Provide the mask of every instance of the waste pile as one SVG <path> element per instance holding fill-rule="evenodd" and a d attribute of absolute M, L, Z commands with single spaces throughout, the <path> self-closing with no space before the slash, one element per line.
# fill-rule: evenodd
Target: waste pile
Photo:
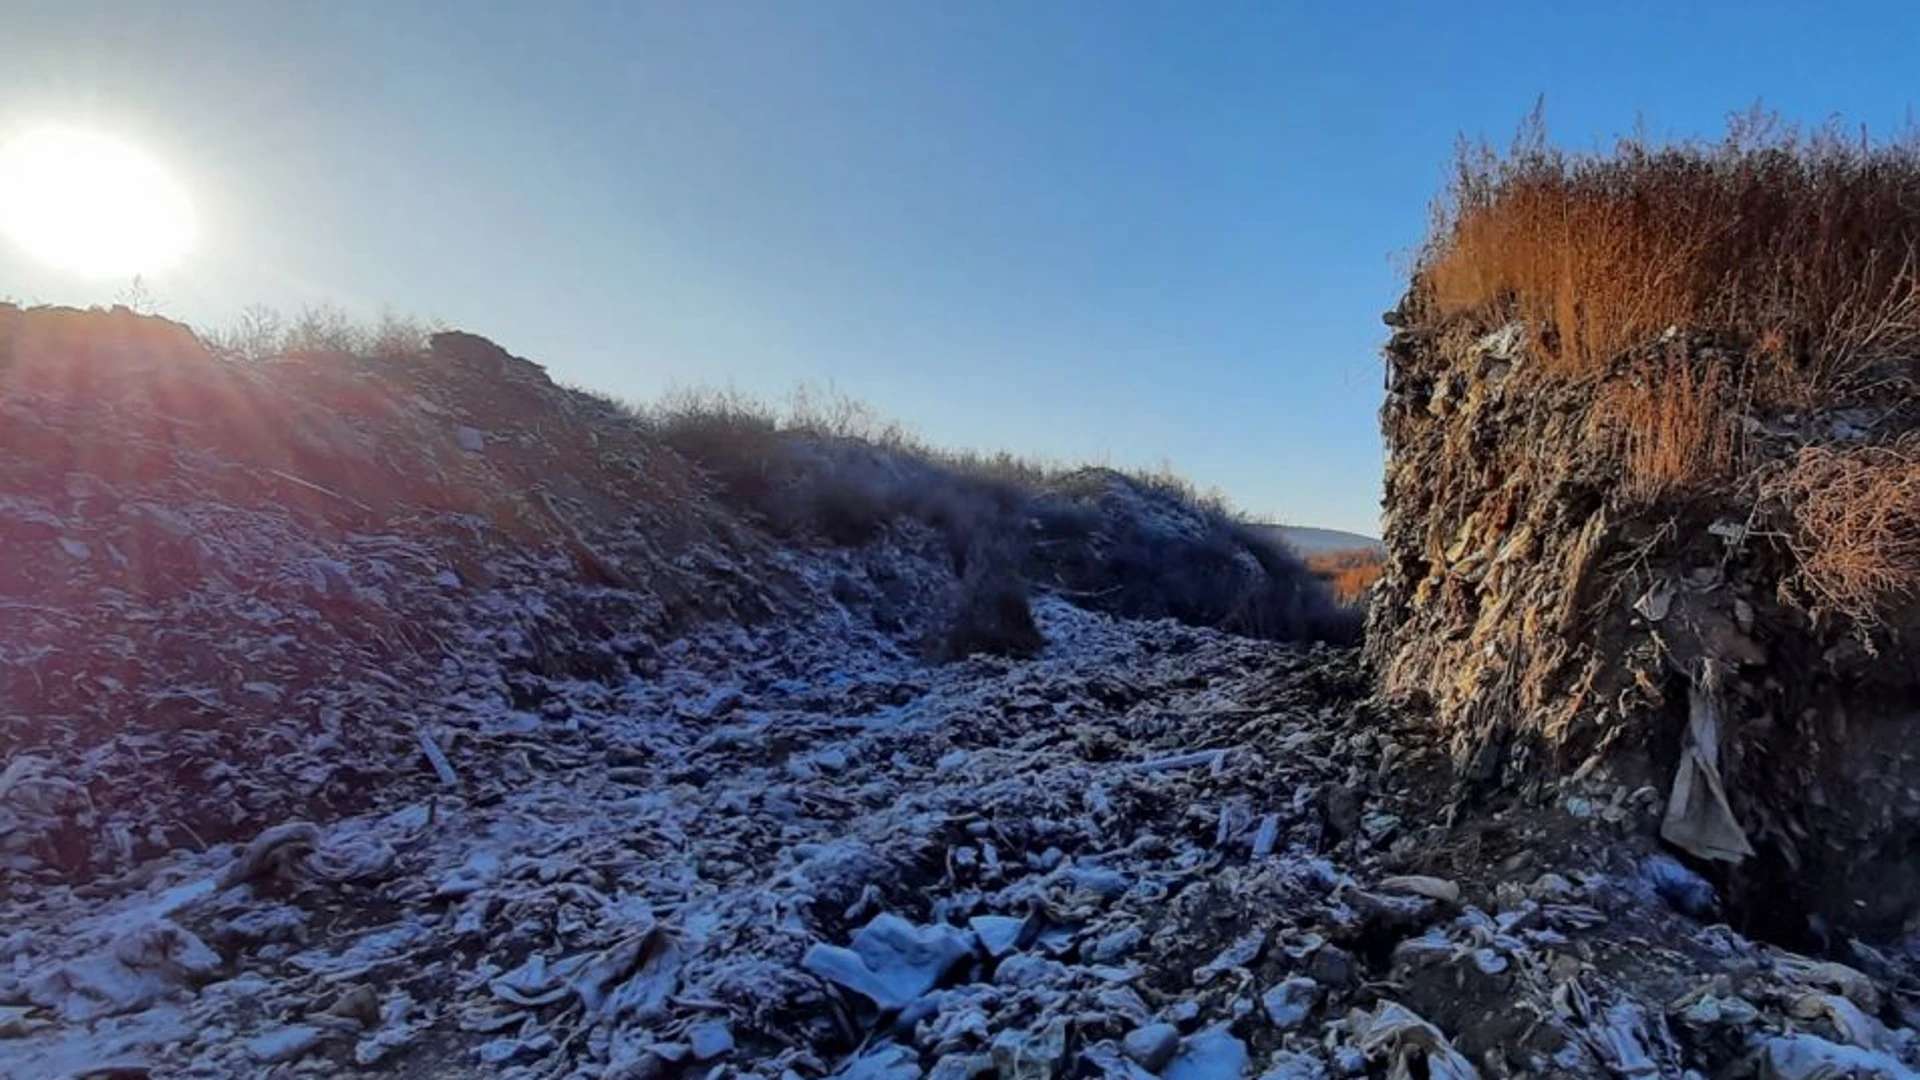
<path fill-rule="evenodd" d="M 927 521 L 878 519 L 859 545 L 772 531 L 717 478 L 613 403 L 555 385 L 541 368 L 469 333 L 437 333 L 427 348 L 387 357 L 303 353 L 261 361 L 221 355 L 180 325 L 134 313 L 0 307 L 0 666 L 0 748 L 19 808 L 7 812 L 3 867 L 84 875 L 128 866 L 151 854 L 233 840 L 284 817 L 345 811 L 381 784 L 386 761 L 434 746 L 418 687 L 481 655 L 518 706 L 536 705 L 540 675 L 620 679 L 659 667 L 658 650 L 688 628 L 714 621 L 750 625 L 832 607 L 939 654 L 1038 649 L 1024 582 L 968 573 L 961 550 Z M 1148 535 L 1179 551 L 1206 515 L 1160 493 L 1128 502 L 1129 484 L 1115 475 L 1091 495 L 1097 524 L 1045 548 L 1080 571 L 1058 583 L 1086 602 L 1159 594 L 1189 560 L 1170 560 L 1160 575 L 1113 550 L 1108 537 Z M 1299 610 L 1330 604 L 1307 573 L 1225 552 L 1248 592 L 1271 580 Z M 809 553 L 832 550 L 871 568 L 820 580 Z M 1227 622 L 1225 609 L 1178 612 L 1200 621 Z M 1024 534 L 1025 518 L 999 524 Z"/>
<path fill-rule="evenodd" d="M 1504 821 L 1510 844 L 1463 850 L 1433 810 L 1431 777 L 1444 769 L 1422 726 L 1372 714 L 1352 653 L 1297 650 L 1165 622 L 1128 624 L 1048 598 L 1037 606 L 1046 655 L 932 666 L 833 620 L 697 631 L 665 649 L 659 674 L 613 687 L 591 678 L 537 676 L 546 694 L 530 708 L 460 670 L 419 688 L 444 760 L 415 752 L 371 806 L 327 820 L 287 819 L 239 843 L 176 850 L 90 882 L 17 878 L 0 942 L 0 1075 L 659 1077 L 1246 1077 L 1601 1075 L 1905 1076 L 1920 1050 L 1901 962 L 1863 949 L 1851 965 L 1756 944 L 1717 923 L 1714 888 L 1671 859 L 1614 845 L 1556 864 L 1534 818 Z"/>
<path fill-rule="evenodd" d="M 1448 743 L 1424 714 L 1379 708 L 1358 654 L 1093 609 L 1068 589 L 1031 595 L 1032 649 L 929 655 L 961 587 L 939 527 L 897 520 L 860 544 L 803 542 L 771 533 L 684 459 L 478 338 L 445 337 L 414 364 L 310 358 L 311 371 L 235 368 L 168 326 L 125 316 L 49 316 L 57 328 L 8 326 L 14 357 L 68 357 L 11 368 L 4 463 L 6 548 L 37 560 L 6 579 L 0 713 L 0 1077 L 111 1077 L 912 1078 L 1496 1076 L 1910 1076 L 1920 1055 L 1911 953 L 1836 937 L 1818 956 L 1754 940 L 1725 925 L 1728 893 L 1649 842 L 1658 793 L 1589 777 L 1589 802 L 1554 811 L 1457 803 Z"/>
<path fill-rule="evenodd" d="M 1920 169 L 1908 151 L 1788 138 L 1768 145 L 1657 149 L 1629 143 L 1615 154 L 1573 158 L 1525 141 L 1509 159 L 1469 157 L 1405 299 L 1388 317 L 1386 571 L 1375 592 L 1366 647 L 1386 697 L 1428 711 L 1467 779 L 1485 791 L 1586 806 L 1593 781 L 1657 789 L 1660 837 L 1729 889 L 1741 927 L 1810 948 L 1844 933 L 1891 941 L 1914 930 L 1920 903 L 1920 761 L 1911 732 L 1920 699 L 1920 416 L 1915 400 L 1914 266 Z"/>

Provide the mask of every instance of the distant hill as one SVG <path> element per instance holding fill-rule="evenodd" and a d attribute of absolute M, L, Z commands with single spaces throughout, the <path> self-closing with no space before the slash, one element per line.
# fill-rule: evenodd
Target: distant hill
<path fill-rule="evenodd" d="M 1360 534 L 1338 530 L 1301 526 L 1277 525 L 1258 526 L 1262 531 L 1284 543 L 1302 556 L 1311 556 L 1333 552 L 1361 549 L 1384 553 L 1384 547 L 1380 539 Z"/>

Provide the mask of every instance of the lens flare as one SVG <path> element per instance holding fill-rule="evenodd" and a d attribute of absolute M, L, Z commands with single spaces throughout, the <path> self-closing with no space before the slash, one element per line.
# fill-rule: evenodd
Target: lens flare
<path fill-rule="evenodd" d="M 185 192 L 154 159 L 130 145 L 108 136 L 73 128 L 45 127 L 25 131 L 0 146 L 0 232 L 34 258 L 80 276 L 100 278 L 154 273 L 177 265 L 189 252 L 195 237 L 195 218 Z"/>

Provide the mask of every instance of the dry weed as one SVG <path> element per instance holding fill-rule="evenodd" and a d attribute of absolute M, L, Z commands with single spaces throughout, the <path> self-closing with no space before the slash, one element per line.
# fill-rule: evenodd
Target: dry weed
<path fill-rule="evenodd" d="M 1839 449 L 1815 445 L 1801 449 L 1790 466 L 1775 473 L 1764 485 L 1765 494 L 1782 502 L 1791 513 L 1794 526 L 1788 541 L 1799 563 L 1797 581 L 1820 602 L 1870 628 L 1920 599 L 1920 436 L 1910 436 L 1893 445 Z"/>
<path fill-rule="evenodd" d="M 1677 494 L 1700 490 L 1732 478 L 1740 458 L 1735 413 L 1726 403 L 1734 382 L 1723 363 L 1695 365 L 1681 358 L 1643 364 L 1630 378 L 1604 383 L 1590 415 L 1591 430 L 1625 466 L 1624 492 L 1631 501 L 1648 505 Z"/>
<path fill-rule="evenodd" d="M 1888 357 L 1911 358 L 1920 347 L 1920 140 L 1910 134 L 1885 145 L 1848 137 L 1832 126 L 1806 135 L 1757 115 L 1735 123 L 1723 143 L 1654 147 L 1639 139 L 1623 139 L 1607 154 L 1572 154 L 1549 147 L 1536 112 L 1506 155 L 1465 144 L 1418 261 L 1417 282 L 1441 319 L 1468 314 L 1525 320 L 1549 369 L 1563 375 L 1593 374 L 1671 326 L 1714 331 L 1785 368 L 1820 393 L 1831 392 Z"/>

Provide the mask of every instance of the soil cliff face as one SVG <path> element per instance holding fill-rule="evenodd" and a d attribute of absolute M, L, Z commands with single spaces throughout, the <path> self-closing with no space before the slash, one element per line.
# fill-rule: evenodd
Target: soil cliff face
<path fill-rule="evenodd" d="M 1419 283 L 1390 321 L 1387 401 L 1386 568 L 1371 608 L 1367 651 L 1387 697 L 1429 709 L 1469 780 L 1484 785 L 1535 784 L 1577 800 L 1581 785 L 1605 777 L 1662 802 L 1660 837 L 1705 862 L 1723 864 L 1754 928 L 1788 936 L 1829 923 L 1876 935 L 1896 934 L 1910 916 L 1920 869 L 1920 798 L 1912 729 L 1920 704 L 1910 590 L 1900 587 L 1903 537 L 1919 526 L 1911 383 L 1896 371 L 1824 400 L 1781 401 L 1755 373 L 1763 361 L 1711 334 L 1673 329 L 1578 377 L 1555 369 L 1535 326 L 1439 312 Z M 1892 578 L 1893 587 L 1859 589 L 1865 567 Z"/>

